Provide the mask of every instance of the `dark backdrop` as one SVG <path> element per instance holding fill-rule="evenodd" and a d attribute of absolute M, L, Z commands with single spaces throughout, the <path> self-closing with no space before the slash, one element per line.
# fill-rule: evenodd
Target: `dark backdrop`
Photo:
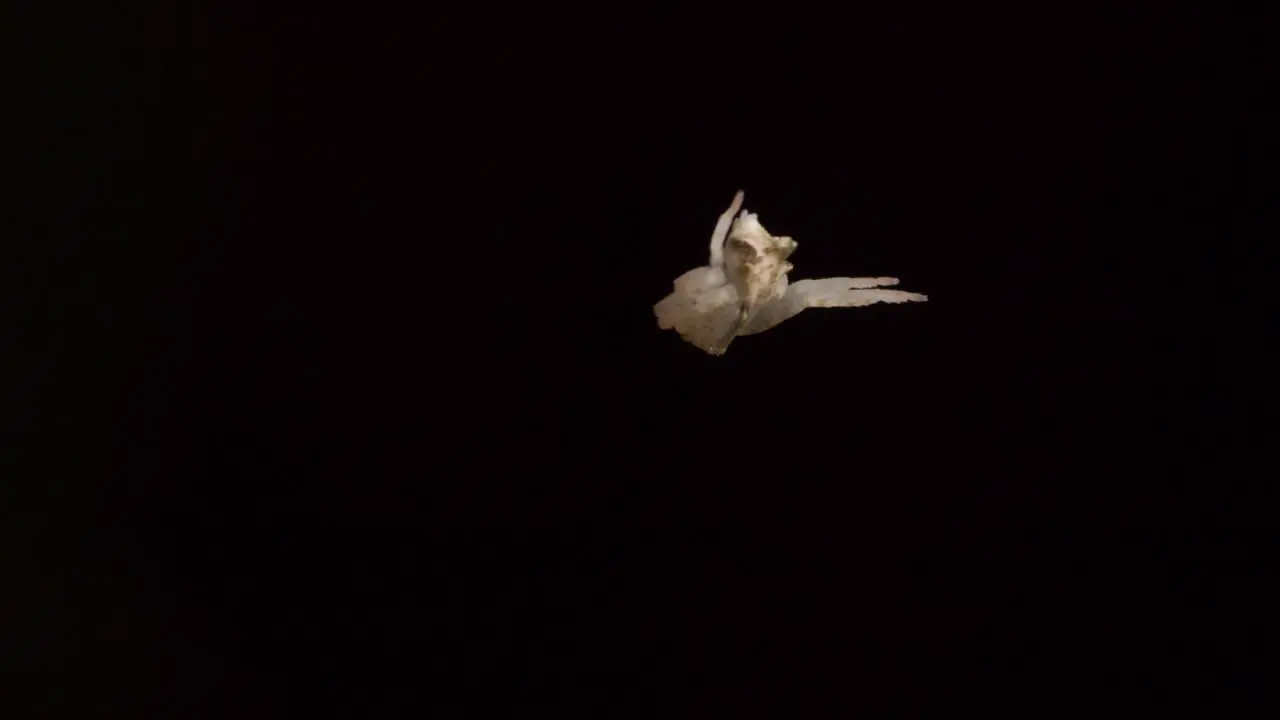
<path fill-rule="evenodd" d="M 1218 269 L 1221 260 L 1240 262 L 1259 191 L 1250 187 L 1248 37 L 1211 18 L 982 17 L 875 14 L 838 19 L 746 14 L 710 21 L 641 14 L 519 14 L 472 20 L 433 15 L 395 29 L 394 19 L 349 22 L 340 12 L 282 18 L 214 12 L 243 24 L 232 54 L 209 37 L 196 78 L 197 151 L 210 189 L 194 212 L 209 239 L 186 282 L 192 351 L 173 411 L 211 426 L 173 443 L 213 476 L 271 477 L 254 507 L 365 521 L 441 514 L 539 523 L 569 517 L 759 511 L 913 513 L 1059 514 L 1192 520 L 1232 510 L 1232 491 L 1188 483 L 1191 467 L 1225 461 L 1200 424 L 1244 411 L 1249 400 L 1212 385 L 1214 375 L 1232 372 L 1228 329 L 1260 319 L 1244 308 L 1252 289 Z M 724 358 L 707 358 L 656 327 L 651 309 L 677 275 L 703 261 L 710 227 L 739 187 L 770 227 L 800 240 L 795 276 L 895 275 L 930 304 L 807 313 L 768 334 L 744 339 Z"/>
<path fill-rule="evenodd" d="M 31 565 L 56 569 L 17 606 L 54 608 L 47 622 L 66 635 L 27 666 L 94 676 L 104 699 L 183 702 L 209 711 L 242 696 L 282 709 L 317 701 L 363 716 L 452 698 L 597 701 L 618 714 L 669 713 L 807 696 L 817 707 L 866 707 L 904 694 L 943 702 L 966 687 L 979 700 L 1030 684 L 1043 702 L 1077 658 L 1103 683 L 1144 692 L 1165 687 L 1148 652 L 1202 680 L 1182 689 L 1261 688 L 1221 652 L 1170 642 L 1160 627 L 1188 626 L 1262 587 L 1242 536 L 1203 533 L 1257 527 L 1273 494 L 1250 454 L 1263 442 L 1258 374 L 1267 365 L 1258 296 L 1266 153 L 1258 36 L 1246 19 L 1184 15 L 739 12 L 706 20 L 688 12 L 505 10 L 387 14 L 348 7 L 279 13 L 237 5 L 77 20 L 64 31 L 80 48 L 26 81 L 42 100 L 22 108 L 32 138 L 20 155 L 32 221 L 17 226 L 10 327 L 35 340 L 11 358 L 13 469 L 37 468 L 41 483 L 13 485 Z M 656 327 L 651 306 L 704 257 L 713 222 L 739 188 L 770 230 L 798 239 L 793 278 L 892 274 L 929 303 L 810 311 L 713 359 Z M 136 666 L 162 677 L 169 694 L 138 692 Z M 1222 627 L 1206 643 L 1245 641 Z M 369 528 L 397 528 L 371 545 Z"/>

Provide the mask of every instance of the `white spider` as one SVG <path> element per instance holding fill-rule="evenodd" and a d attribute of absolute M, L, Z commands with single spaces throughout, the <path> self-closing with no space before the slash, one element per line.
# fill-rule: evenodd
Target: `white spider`
<path fill-rule="evenodd" d="M 728 210 L 721 215 L 711 238 L 709 264 L 689 271 L 675 280 L 673 292 L 653 307 L 661 329 L 674 329 L 688 342 L 713 355 L 722 355 L 735 336 L 762 333 L 809 307 L 856 307 L 880 302 L 897 303 L 928 300 L 926 295 L 882 288 L 900 282 L 893 277 L 853 278 L 841 277 L 799 281 L 788 285 L 787 273 L 794 267 L 787 260 L 798 245 L 791 237 L 770 235 L 759 222 L 756 215 L 745 210 L 734 220 L 745 195 L 739 190 Z"/>

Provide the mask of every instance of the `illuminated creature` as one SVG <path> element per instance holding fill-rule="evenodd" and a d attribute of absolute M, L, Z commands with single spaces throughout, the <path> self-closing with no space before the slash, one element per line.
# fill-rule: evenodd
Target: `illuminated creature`
<path fill-rule="evenodd" d="M 720 216 L 710 241 L 710 264 L 686 272 L 674 281 L 674 291 L 653 307 L 661 329 L 675 329 L 686 341 L 712 355 L 722 355 L 736 336 L 758 334 L 811 307 L 855 307 L 878 303 L 924 302 L 926 295 L 882 288 L 898 284 L 898 278 L 881 277 L 805 279 L 788 284 L 787 273 L 794 268 L 788 259 L 798 245 L 791 237 L 770 235 L 760 223 L 756 215 L 745 210 L 735 219 L 745 195 L 739 190 L 729 209 Z"/>

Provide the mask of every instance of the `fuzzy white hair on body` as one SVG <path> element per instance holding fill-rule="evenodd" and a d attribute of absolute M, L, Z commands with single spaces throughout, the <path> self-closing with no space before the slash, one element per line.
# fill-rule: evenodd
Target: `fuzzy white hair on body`
<path fill-rule="evenodd" d="M 709 265 L 689 270 L 674 281 L 674 291 L 653 307 L 660 329 L 675 329 L 684 340 L 712 355 L 723 355 L 734 337 L 764 332 L 810 307 L 856 307 L 879 303 L 927 302 L 927 295 L 883 288 L 899 283 L 894 277 L 839 277 L 788 282 L 787 273 L 794 268 L 787 260 L 798 245 L 791 237 L 770 235 L 760 223 L 756 215 L 741 208 L 745 193 L 739 190 L 729 208 L 719 218 L 710 241 Z"/>

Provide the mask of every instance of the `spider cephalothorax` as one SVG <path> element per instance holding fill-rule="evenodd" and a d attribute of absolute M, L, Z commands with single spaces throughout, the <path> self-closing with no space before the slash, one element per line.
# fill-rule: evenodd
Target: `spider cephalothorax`
<path fill-rule="evenodd" d="M 744 211 L 735 221 L 724 249 L 724 271 L 727 279 L 733 286 L 738 296 L 740 323 L 744 326 L 749 323 L 756 309 L 783 295 L 787 287 L 787 274 L 793 267 L 787 260 L 798 245 L 791 237 L 770 235 L 759 222 L 755 214 Z"/>

